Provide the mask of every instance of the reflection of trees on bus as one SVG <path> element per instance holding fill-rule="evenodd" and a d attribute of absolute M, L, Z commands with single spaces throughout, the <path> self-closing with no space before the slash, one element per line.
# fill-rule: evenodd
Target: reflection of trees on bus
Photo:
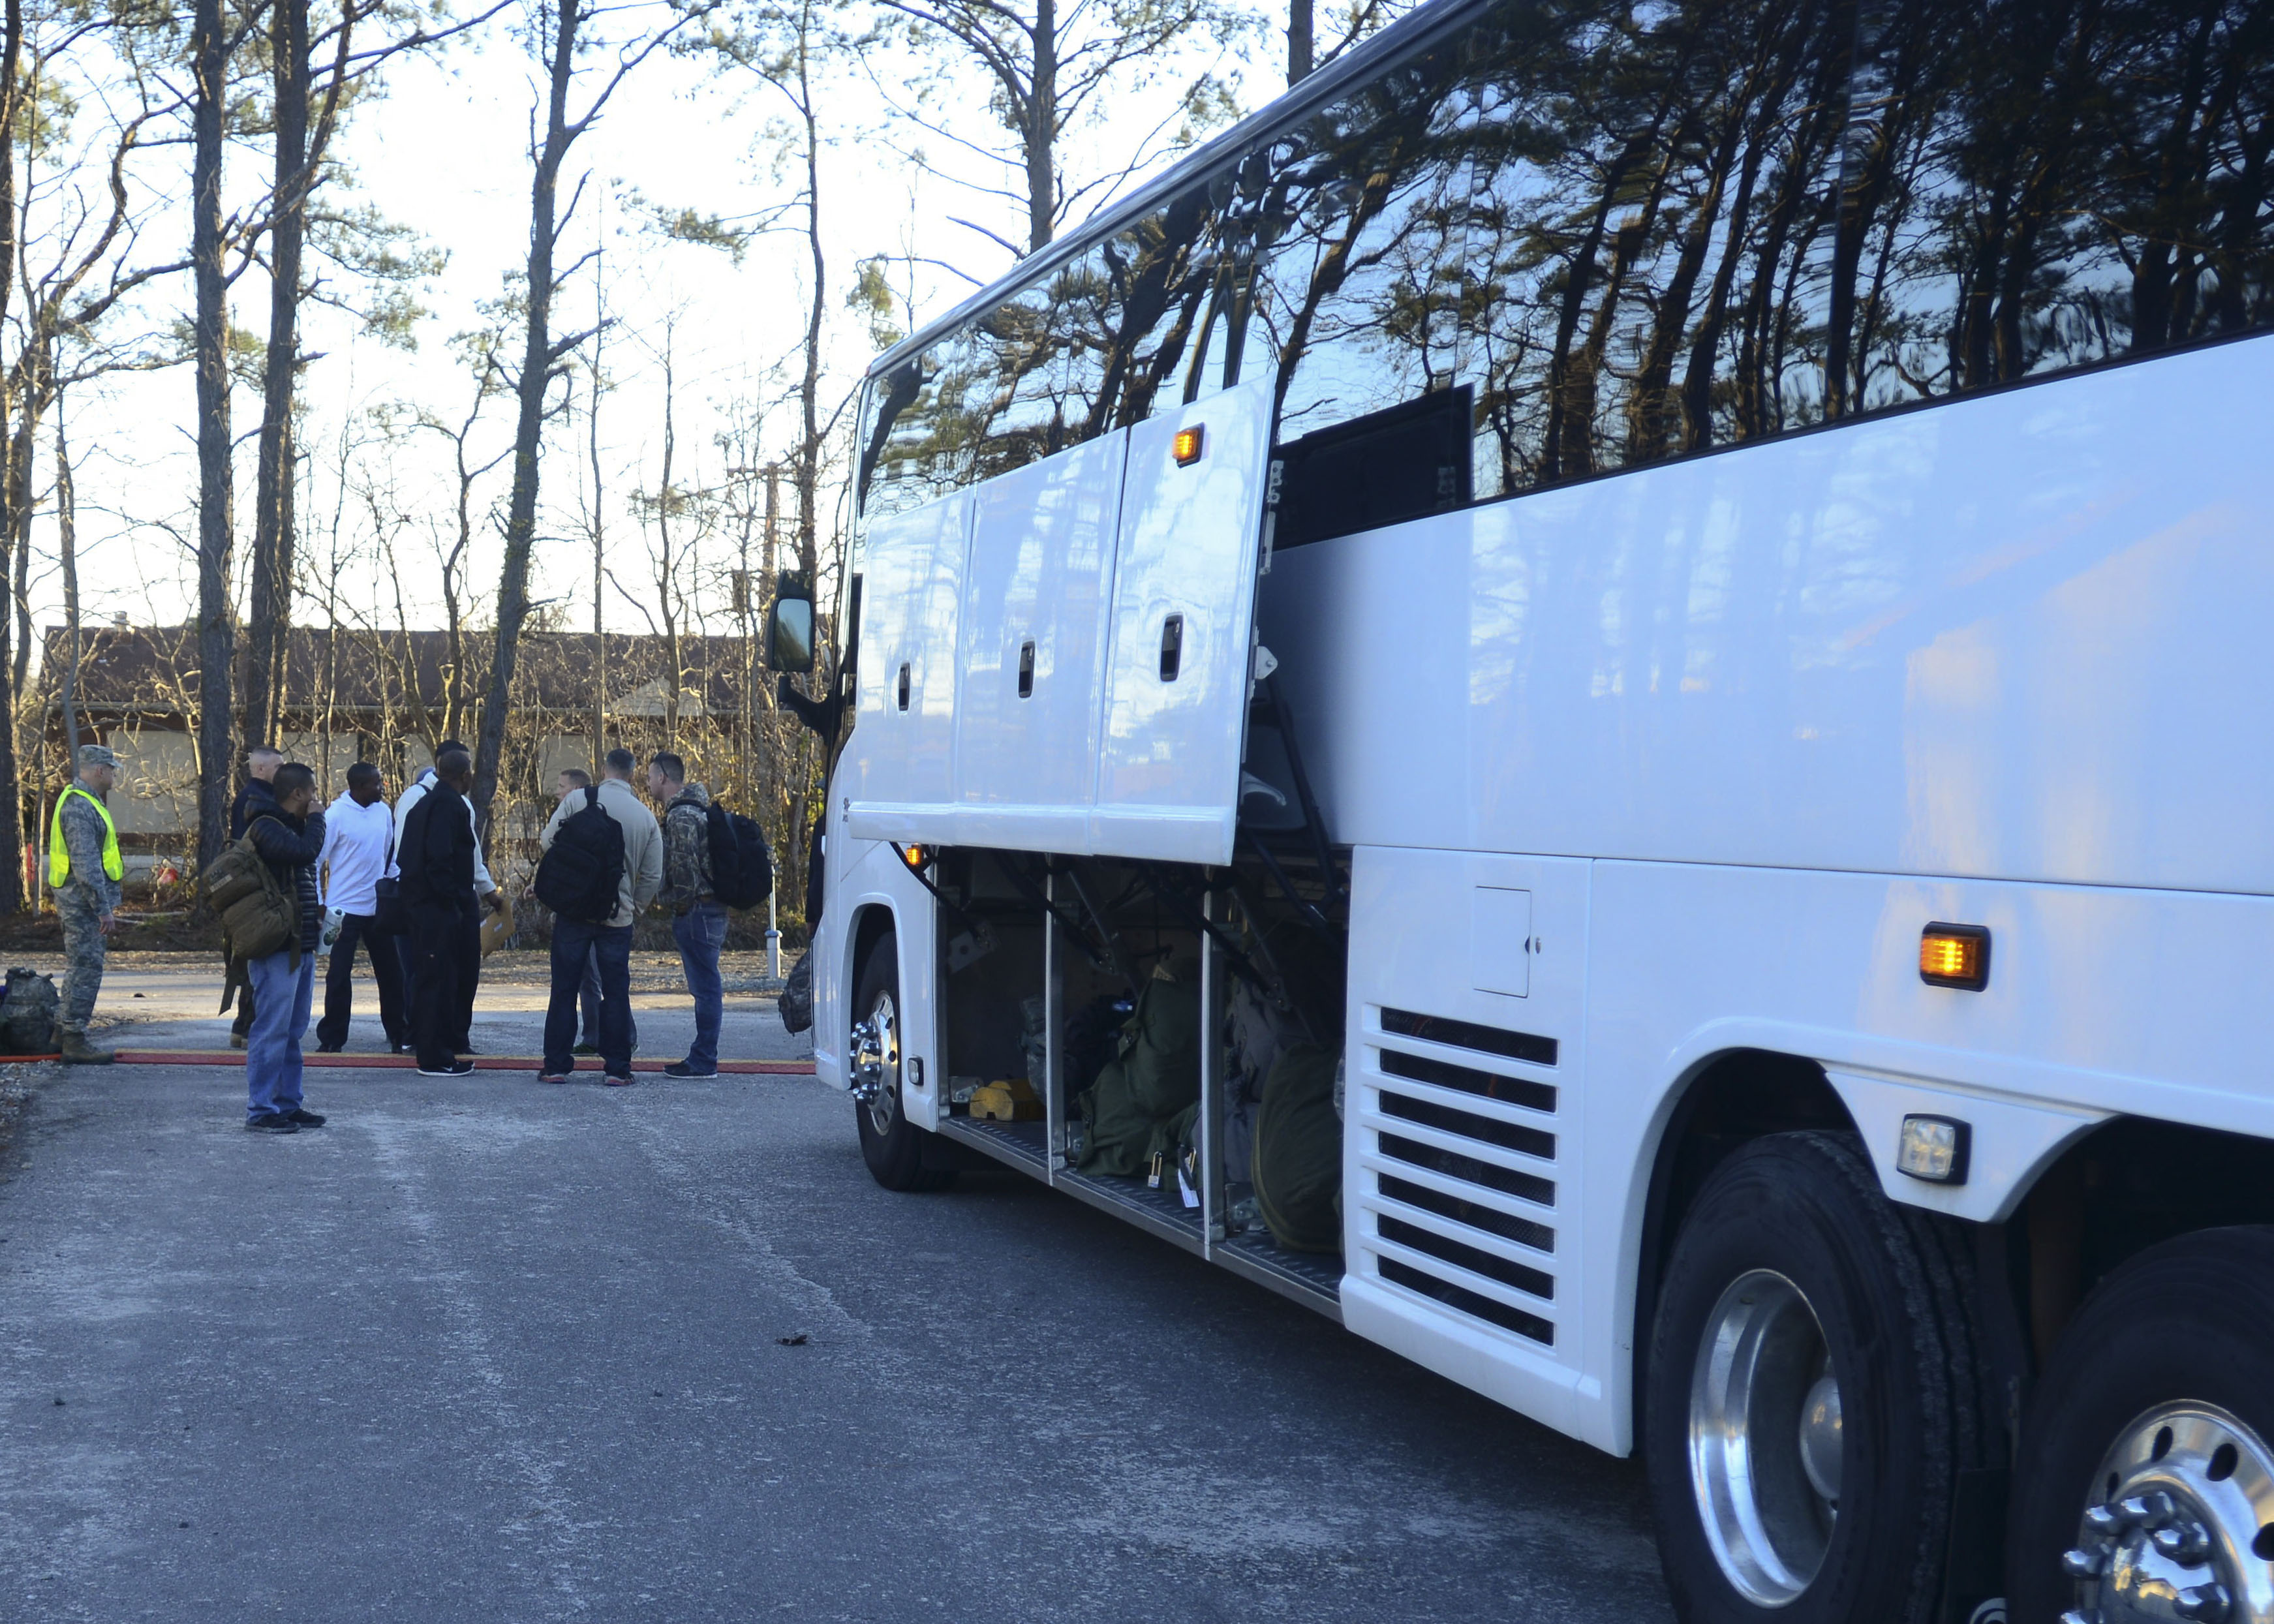
<path fill-rule="evenodd" d="M 869 512 L 894 511 L 1253 377 L 1272 376 L 1282 443 L 1462 386 L 1473 415 L 1473 495 L 1483 499 L 2044 373 L 2253 329 L 2274 320 L 2274 225 L 2267 188 L 2274 124 L 2274 0 L 1777 0 L 1632 7 L 1600 0 L 1510 0 L 1474 9 L 1241 142 L 1213 171 L 1098 239 L 1077 240 L 1026 284 L 923 351 L 917 384 L 888 386 L 873 404 Z"/>

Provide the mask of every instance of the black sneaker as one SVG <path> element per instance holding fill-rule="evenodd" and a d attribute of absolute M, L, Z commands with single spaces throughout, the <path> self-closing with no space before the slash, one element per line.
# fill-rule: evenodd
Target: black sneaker
<path fill-rule="evenodd" d="M 471 1062 L 460 1060 L 454 1062 L 445 1069 L 429 1069 L 422 1064 L 418 1069 L 418 1074 L 423 1077 L 461 1077 L 471 1074 L 476 1069 Z"/>
<path fill-rule="evenodd" d="M 572 1055 L 581 1056 L 598 1056 L 600 1052 L 597 1043 L 577 1043 L 572 1049 Z"/>
<path fill-rule="evenodd" d="M 537 1080 L 541 1084 L 556 1085 L 566 1085 L 569 1080 L 569 1076 L 566 1069 L 557 1071 L 547 1068 L 541 1068 Z"/>
<path fill-rule="evenodd" d="M 286 1119 L 300 1127 L 308 1128 L 319 1128 L 325 1124 L 327 1118 L 324 1115 L 312 1112 L 302 1108 L 296 1108 L 293 1111 L 284 1114 Z"/>
<path fill-rule="evenodd" d="M 706 1071 L 695 1069 L 684 1061 L 666 1065 L 663 1074 L 671 1078 L 682 1079 L 715 1078 L 719 1074 L 715 1068 Z"/>
<path fill-rule="evenodd" d="M 389 1044 L 389 1053 L 397 1056 L 407 1056 L 415 1054 L 415 1046 L 407 1042 L 397 1042 Z"/>
<path fill-rule="evenodd" d="M 283 1114 L 270 1113 L 247 1119 L 245 1126 L 248 1132 L 269 1134 L 291 1134 L 299 1131 L 299 1124 Z"/>
<path fill-rule="evenodd" d="M 334 1054 L 343 1052 L 343 1045 L 336 1044 L 323 1044 L 320 1043 L 314 1052 L 320 1054 Z"/>

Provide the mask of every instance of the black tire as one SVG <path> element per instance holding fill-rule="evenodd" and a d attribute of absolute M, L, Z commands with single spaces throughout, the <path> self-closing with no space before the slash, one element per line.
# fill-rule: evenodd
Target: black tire
<path fill-rule="evenodd" d="M 954 1182 L 956 1169 L 937 1136 L 911 1124 L 901 1111 L 900 1098 L 900 1052 L 896 1042 L 892 1045 L 887 1083 L 873 1105 L 855 1100 L 856 1120 L 863 1161 L 879 1185 L 896 1192 L 926 1192 L 945 1189 Z M 892 1011 L 897 1023 L 900 1009 L 895 937 L 888 932 L 874 942 L 857 978 L 852 1012 L 855 1024 L 871 1020 L 882 1007 Z M 847 1063 L 852 1064 L 854 1043 L 847 1038 Z"/>
<path fill-rule="evenodd" d="M 2092 1292 L 2060 1336 L 2029 1405 L 2013 1479 L 2007 1553 L 2009 1615 L 2014 1624 L 2051 1624 L 2067 1609 L 2082 1605 L 2078 1583 L 2062 1571 L 2062 1554 L 2079 1545 L 2083 1512 L 2105 1500 L 2106 1485 L 2093 1481 L 2117 1440 L 2158 1410 L 2184 1403 L 2213 1407 L 2244 1423 L 2262 1441 L 2274 1442 L 2274 1228 L 2253 1226 L 2202 1230 L 2150 1247 L 2117 1269 Z M 2238 1541 L 2248 1547 L 2254 1531 L 2244 1526 Z"/>
<path fill-rule="evenodd" d="M 1646 1363 L 1643 1441 L 1666 1578 L 1679 1617 L 1694 1624 L 1775 1619 L 1781 1624 L 1920 1624 L 1933 1617 L 1940 1592 L 1955 1473 L 1981 1450 L 1979 1382 L 1966 1314 L 1972 1274 L 1960 1225 L 1887 1200 L 1863 1150 L 1847 1135 L 1812 1132 L 1771 1135 L 1734 1152 L 1709 1177 L 1682 1223 L 1660 1290 Z M 1831 1501 L 1799 1481 L 1801 1514 L 1778 1526 L 1805 1524 L 1812 1548 L 1787 1566 L 1781 1582 L 1801 1588 L 1765 1600 L 1766 1580 L 1749 1595 L 1717 1553 L 1695 1481 L 1690 1440 L 1693 1394 L 1708 1327 L 1753 1312 L 1751 1278 L 1765 1270 L 1796 1289 L 1818 1339 L 1803 1357 L 1836 1382 L 1842 1420 L 1829 1447 L 1839 1465 Z M 1763 1380 L 1754 1402 L 1763 1414 L 1751 1495 L 1770 1500 L 1777 1469 L 1795 1478 L 1803 1450 L 1794 1443 L 1788 1470 L 1769 1459 L 1777 1440 L 1798 1437 L 1806 1390 Z M 1781 1342 L 1762 1346 L 1798 1347 L 1810 1322 Z M 1726 1536 L 1724 1547 L 1754 1549 Z"/>

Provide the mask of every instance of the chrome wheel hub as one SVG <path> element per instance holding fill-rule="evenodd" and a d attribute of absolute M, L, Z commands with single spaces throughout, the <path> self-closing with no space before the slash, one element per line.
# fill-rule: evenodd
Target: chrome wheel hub
<path fill-rule="evenodd" d="M 1688 1426 L 1690 1473 L 1704 1533 L 1724 1575 L 1740 1593 L 1759 1606 L 1781 1607 L 1803 1593 L 1822 1565 L 1837 1515 L 1843 1455 L 1840 1390 L 1818 1318 L 1799 1289 L 1780 1274 L 1758 1269 L 1741 1276 L 1726 1289 L 1708 1319 L 1693 1372 Z"/>
<path fill-rule="evenodd" d="M 851 1092 L 867 1115 L 873 1131 L 881 1137 L 889 1133 L 898 1120 L 900 1061 L 896 1011 L 892 993 L 879 993 L 867 1019 L 855 1024 L 849 1034 Z"/>
<path fill-rule="evenodd" d="M 2074 1545 L 2062 1558 L 2063 1569 L 2076 1583 L 2076 1605 L 2063 1614 L 2062 1624 L 2138 1624 L 2149 1620 L 2197 1620 L 2203 1624 L 2274 1624 L 2274 1455 L 2249 1427 L 2216 1406 L 2182 1402 L 2157 1406 L 2131 1423 L 2102 1460 Z"/>

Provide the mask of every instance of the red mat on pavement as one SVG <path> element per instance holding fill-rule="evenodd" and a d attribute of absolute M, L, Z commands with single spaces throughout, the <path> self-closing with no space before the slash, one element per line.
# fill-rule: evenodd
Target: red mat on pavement
<path fill-rule="evenodd" d="M 115 1057 L 120 1064 L 243 1066 L 244 1051 L 149 1051 L 121 1049 Z M 303 1063 L 307 1069 L 418 1069 L 415 1056 L 392 1055 L 306 1053 Z M 720 1074 L 739 1075 L 771 1074 L 812 1075 L 816 1070 L 812 1061 L 721 1060 L 718 1064 Z M 538 1056 L 484 1056 L 470 1057 L 476 1071 L 537 1071 L 541 1062 Z M 660 1073 L 671 1062 L 659 1059 L 634 1060 L 635 1073 Z M 598 1073 L 603 1069 L 598 1057 L 582 1056 L 576 1061 L 576 1071 Z"/>

